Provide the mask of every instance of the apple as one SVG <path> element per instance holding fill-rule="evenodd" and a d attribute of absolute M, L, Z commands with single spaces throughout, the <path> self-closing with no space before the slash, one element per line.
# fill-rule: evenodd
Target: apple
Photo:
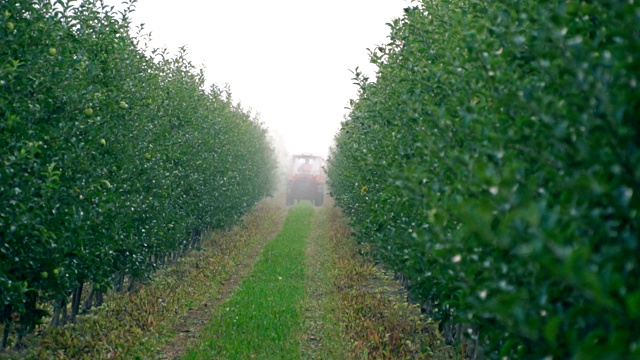
<path fill-rule="evenodd" d="M 106 146 L 106 140 L 104 139 L 100 139 L 100 145 L 105 146 Z"/>
<path fill-rule="evenodd" d="M 12 22 L 8 22 L 7 21 L 6 26 L 10 31 L 14 30 L 14 24 Z"/>
<path fill-rule="evenodd" d="M 92 108 L 87 108 L 84 110 L 84 114 L 87 116 L 91 116 L 93 115 L 93 111 Z"/>
<path fill-rule="evenodd" d="M 145 159 L 150 160 L 152 157 L 150 153 L 145 153 Z"/>
<path fill-rule="evenodd" d="M 44 271 L 42 273 L 41 271 L 41 275 L 40 273 L 42 279 L 47 279 L 48 277 L 48 272 Z"/>
<path fill-rule="evenodd" d="M 57 54 L 57 50 L 54 48 L 52 47 L 48 49 L 48 54 L 51 56 L 55 56 Z"/>
<path fill-rule="evenodd" d="M 126 102 L 122 101 L 120 101 L 119 106 L 120 108 L 127 109 L 129 106 Z"/>

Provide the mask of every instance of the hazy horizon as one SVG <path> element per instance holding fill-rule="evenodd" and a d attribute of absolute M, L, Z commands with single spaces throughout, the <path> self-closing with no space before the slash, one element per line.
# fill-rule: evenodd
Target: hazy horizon
<path fill-rule="evenodd" d="M 357 86 L 352 83 L 352 72 L 356 67 L 373 78 L 376 69 L 369 62 L 367 49 L 388 42 L 389 27 L 385 24 L 402 15 L 403 9 L 409 5 L 406 0 L 389 0 L 381 1 L 359 0 L 342 1 L 330 0 L 316 4 L 295 2 L 291 0 L 268 2 L 253 0 L 231 2 L 183 0 L 178 7 L 170 0 L 138 0 L 131 17 L 134 27 L 144 23 L 143 33 L 151 33 L 151 47 L 166 48 L 172 55 L 182 46 L 186 46 L 188 59 L 198 66 L 203 66 L 207 85 L 230 86 L 234 101 L 241 103 L 244 108 L 258 114 L 260 119 L 276 138 L 281 137 L 288 153 L 312 153 L 327 157 L 328 149 L 344 118 L 349 101 L 357 96 Z M 121 0 L 105 0 L 107 4 L 120 7 Z"/>

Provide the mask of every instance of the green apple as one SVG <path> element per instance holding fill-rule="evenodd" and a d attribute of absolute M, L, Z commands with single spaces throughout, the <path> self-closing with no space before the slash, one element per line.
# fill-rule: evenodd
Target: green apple
<path fill-rule="evenodd" d="M 100 142 L 100 145 L 105 146 L 106 146 L 106 140 L 102 138 L 99 142 Z"/>
<path fill-rule="evenodd" d="M 57 50 L 54 48 L 52 47 L 48 49 L 48 54 L 51 56 L 55 56 L 57 54 Z"/>
<path fill-rule="evenodd" d="M 14 30 L 14 26 L 13 22 L 8 22 L 7 21 L 6 26 L 10 31 Z"/>
<path fill-rule="evenodd" d="M 47 279 L 48 277 L 48 272 L 44 271 L 42 273 L 41 271 L 41 275 L 40 273 L 42 279 Z"/>
<path fill-rule="evenodd" d="M 92 108 L 87 108 L 84 110 L 84 114 L 87 116 L 91 116 L 93 115 L 93 111 Z"/>

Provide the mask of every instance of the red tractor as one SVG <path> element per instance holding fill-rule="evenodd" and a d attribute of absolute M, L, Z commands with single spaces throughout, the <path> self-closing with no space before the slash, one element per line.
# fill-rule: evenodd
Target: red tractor
<path fill-rule="evenodd" d="M 322 206 L 324 199 L 324 175 L 323 171 L 324 159 L 320 156 L 316 156 L 309 154 L 292 155 L 292 165 L 287 183 L 286 204 L 291 205 L 300 200 L 309 200 L 317 206 Z"/>

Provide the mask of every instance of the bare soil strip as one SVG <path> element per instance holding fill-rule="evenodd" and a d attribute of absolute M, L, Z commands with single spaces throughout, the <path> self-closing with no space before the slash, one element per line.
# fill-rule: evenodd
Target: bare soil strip
<path fill-rule="evenodd" d="M 357 244 L 351 236 L 351 231 L 346 219 L 337 208 L 329 208 L 326 221 L 332 258 L 331 269 L 333 273 L 332 296 L 335 302 L 334 312 L 339 322 L 346 346 L 347 357 L 336 357 L 336 359 L 435 359 L 439 360 L 460 358 L 455 353 L 441 346 L 443 339 L 437 334 L 437 325 L 422 314 L 418 305 L 409 303 L 406 289 L 395 278 L 393 273 L 386 271 L 367 256 L 366 246 Z"/>
<path fill-rule="evenodd" d="M 306 277 L 307 299 L 305 308 L 304 325 L 305 332 L 301 335 L 301 350 L 303 359 L 347 359 L 347 344 L 342 341 L 340 324 L 335 317 L 335 299 L 333 295 L 332 288 L 335 275 L 332 270 L 334 266 L 333 256 L 331 251 L 327 218 L 328 208 L 322 208 L 316 211 L 310 236 L 307 240 L 306 257 Z"/>

